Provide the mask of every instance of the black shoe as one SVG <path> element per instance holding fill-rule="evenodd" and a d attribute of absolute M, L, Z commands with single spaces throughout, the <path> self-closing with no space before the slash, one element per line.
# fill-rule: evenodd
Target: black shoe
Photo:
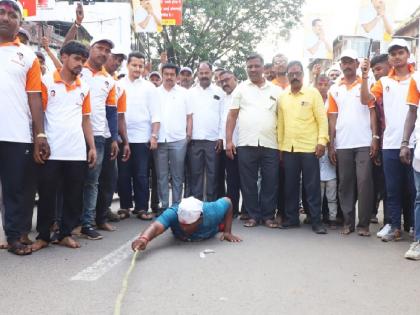
<path fill-rule="evenodd" d="M 316 225 L 312 227 L 312 230 L 317 234 L 327 234 L 327 231 L 325 227 L 321 224 L 317 225 Z"/>
<path fill-rule="evenodd" d="M 284 221 L 283 223 L 279 225 L 279 228 L 282 229 L 287 229 L 298 228 L 300 227 L 300 223 L 293 223 L 288 221 Z"/>
<path fill-rule="evenodd" d="M 90 240 L 99 240 L 103 238 L 103 237 L 101 234 L 91 227 L 82 227 L 81 232 L 82 236 Z"/>

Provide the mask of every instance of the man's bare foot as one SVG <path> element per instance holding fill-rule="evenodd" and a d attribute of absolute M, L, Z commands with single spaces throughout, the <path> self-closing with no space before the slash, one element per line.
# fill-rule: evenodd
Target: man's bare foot
<path fill-rule="evenodd" d="M 97 227 L 98 229 L 106 231 L 111 232 L 115 231 L 116 229 L 115 227 L 108 223 L 103 223 L 105 224 L 101 224 L 97 225 Z"/>
<path fill-rule="evenodd" d="M 9 247 L 9 246 L 6 242 L 4 243 L 0 243 L 0 249 L 8 249 Z"/>
<path fill-rule="evenodd" d="M 70 248 L 76 249 L 81 247 L 81 245 L 70 236 L 68 236 L 64 238 L 58 243 L 61 245 Z"/>
<path fill-rule="evenodd" d="M 29 238 L 28 234 L 23 234 L 20 239 L 20 242 L 25 245 L 32 245 L 34 242 L 30 239 Z"/>
<path fill-rule="evenodd" d="M 32 252 L 35 252 L 42 249 L 47 247 L 48 245 L 48 243 L 46 241 L 39 239 L 37 240 L 30 246 L 32 250 Z"/>
<path fill-rule="evenodd" d="M 351 226 L 345 225 L 342 230 L 341 233 L 343 235 L 348 235 L 354 232 L 354 228 L 349 227 Z"/>

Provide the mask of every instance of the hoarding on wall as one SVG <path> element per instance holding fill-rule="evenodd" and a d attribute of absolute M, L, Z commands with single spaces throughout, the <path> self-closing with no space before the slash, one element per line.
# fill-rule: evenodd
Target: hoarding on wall
<path fill-rule="evenodd" d="M 55 0 L 37 0 L 37 8 L 40 9 L 53 9 L 55 5 Z"/>
<path fill-rule="evenodd" d="M 137 32 L 145 33 L 152 32 L 150 33 L 160 32 L 162 29 L 162 23 L 161 4 L 160 0 L 131 0 L 133 13 L 133 20 L 136 33 Z"/>
<path fill-rule="evenodd" d="M 135 31 L 140 33 L 157 32 L 162 31 L 162 26 L 165 25 L 169 26 L 182 25 L 182 0 L 131 0 L 133 15 L 133 20 Z"/>
<path fill-rule="evenodd" d="M 182 25 L 182 0 L 161 0 L 162 25 Z"/>

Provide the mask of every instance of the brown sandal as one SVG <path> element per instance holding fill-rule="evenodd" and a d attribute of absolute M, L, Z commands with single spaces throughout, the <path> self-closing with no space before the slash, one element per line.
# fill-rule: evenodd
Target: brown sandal
<path fill-rule="evenodd" d="M 137 216 L 138 219 L 148 221 L 152 220 L 154 216 L 152 215 L 154 214 L 148 213 L 144 210 L 143 210 L 139 212 Z"/>
<path fill-rule="evenodd" d="M 32 250 L 31 247 L 23 244 L 18 241 L 14 241 L 16 242 L 9 244 L 8 252 L 9 250 L 9 252 L 19 256 L 29 255 L 32 254 Z"/>
<path fill-rule="evenodd" d="M 117 215 L 118 214 L 120 219 L 123 220 L 130 217 L 130 211 L 127 209 L 121 209 L 117 211 Z"/>
<path fill-rule="evenodd" d="M 369 230 L 365 229 L 359 229 L 358 231 L 358 235 L 363 237 L 367 237 L 371 236 L 371 232 L 370 234 Z"/>
<path fill-rule="evenodd" d="M 354 228 L 353 230 L 350 226 L 346 225 L 345 225 L 342 230 L 341 233 L 343 235 L 348 235 L 354 232 Z"/>
<path fill-rule="evenodd" d="M 269 219 L 270 220 L 265 220 L 264 222 L 264 226 L 268 228 L 279 228 L 279 224 L 273 220 Z"/>
<path fill-rule="evenodd" d="M 259 224 L 258 223 L 255 219 L 250 219 L 246 221 L 243 226 L 246 227 L 255 227 Z"/>

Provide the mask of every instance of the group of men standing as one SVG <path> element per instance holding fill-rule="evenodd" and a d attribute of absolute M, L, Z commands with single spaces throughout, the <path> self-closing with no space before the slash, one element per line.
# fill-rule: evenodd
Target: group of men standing
<path fill-rule="evenodd" d="M 247 80 L 238 84 L 234 73 L 218 68 L 216 76 L 217 85 L 212 82 L 213 68 L 209 62 L 200 62 L 196 70 L 197 82 L 193 84 L 193 70 L 166 63 L 161 65 L 159 71 L 150 73 L 148 81 L 144 76 L 146 57 L 137 51 L 126 56 L 107 38 L 95 38 L 89 48 L 71 39 L 82 23 L 83 15 L 80 10 L 60 52 L 61 67 L 42 76 L 39 62 L 34 53 L 16 38 L 22 15 L 15 1 L 0 0 L 0 52 L 8 71 L 0 71 L 0 78 L 4 83 L 0 89 L 5 98 L 0 105 L 0 179 L 3 186 L 4 225 L 9 251 L 18 255 L 25 255 L 44 248 L 52 241 L 51 227 L 58 224 L 57 241 L 66 247 L 77 248 L 81 246 L 72 236 L 73 229 L 81 224 L 81 234 L 92 240 L 103 238 L 98 229 L 113 231 L 114 227 L 107 222 L 113 194 L 117 190 L 120 196 L 119 217 L 127 217 L 132 212 L 145 221 L 153 218 L 149 210 L 149 185 L 150 171 L 155 172 L 159 206 L 154 210 L 158 213 L 172 204 L 180 203 L 183 196 L 192 196 L 201 200 L 214 201 L 223 195 L 226 175 L 227 196 L 231 199 L 233 216 L 242 213 L 245 226 L 250 228 L 262 224 L 267 227 L 285 229 L 299 227 L 300 200 L 304 200 L 307 213 L 315 233 L 326 235 L 327 231 L 322 222 L 323 178 L 319 160 L 328 156 L 331 168 L 338 167 L 338 197 L 343 217 L 343 235 L 350 234 L 356 230 L 355 208 L 357 200 L 359 217 L 357 231 L 360 236 L 370 236 L 369 226 L 374 203 L 373 164 L 380 164 L 379 154 L 381 146 L 386 188 L 386 202 L 390 226 L 380 236 L 387 241 L 401 239 L 401 213 L 404 186 L 411 192 L 411 213 L 414 213 L 415 186 L 420 190 L 420 148 L 413 153 L 413 133 L 420 96 L 419 88 L 420 80 L 408 63 L 409 49 L 405 41 L 395 40 L 389 46 L 390 72 L 375 83 L 369 81 L 370 61 L 363 61 L 360 75 L 357 52 L 346 49 L 339 58 L 343 75 L 332 86 L 320 76 L 313 87 L 304 85 L 304 69 L 299 61 L 288 61 L 281 53 L 272 59 L 276 77 L 271 81 L 264 76 L 264 59 L 256 53 L 246 59 Z M 27 184 L 28 169 L 36 169 L 39 180 L 36 188 L 39 195 L 37 226 L 38 236 L 34 244 L 22 237 L 28 232 L 25 224 L 32 215 L 35 190 Z M 406 254 L 407 258 L 420 259 L 420 205 L 412 222 L 415 241 Z M 125 58 L 127 62 L 127 75 L 118 80 L 115 74 Z M 329 220 L 334 226 L 336 213 L 331 207 Z M 239 207 L 240 191 L 243 199 L 241 211 Z"/>

